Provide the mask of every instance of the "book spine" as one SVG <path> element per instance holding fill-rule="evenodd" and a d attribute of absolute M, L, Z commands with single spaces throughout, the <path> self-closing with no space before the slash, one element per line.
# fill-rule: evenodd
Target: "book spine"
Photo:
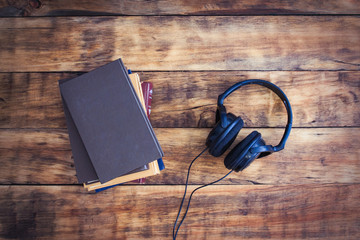
<path fill-rule="evenodd" d="M 145 105 L 147 110 L 147 115 L 149 119 L 151 111 L 151 106 L 153 91 L 153 86 L 151 82 L 142 82 L 141 85 L 145 101 Z"/>

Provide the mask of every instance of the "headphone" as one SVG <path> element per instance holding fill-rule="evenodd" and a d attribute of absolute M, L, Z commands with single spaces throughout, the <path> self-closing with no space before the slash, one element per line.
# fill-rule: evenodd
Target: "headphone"
<path fill-rule="evenodd" d="M 190 202 L 193 195 L 197 190 L 216 183 L 227 177 L 230 173 L 234 171 L 238 172 L 243 170 L 250 165 L 251 162 L 258 158 L 264 157 L 272 153 L 283 149 L 291 131 L 293 116 L 289 100 L 281 89 L 274 84 L 265 80 L 255 79 L 249 79 L 235 84 L 229 88 L 222 94 L 218 98 L 216 116 L 216 124 L 209 134 L 206 140 L 206 148 L 197 156 L 193 159 L 189 166 L 187 176 L 184 194 L 180 206 L 177 217 L 174 224 L 173 231 L 173 239 L 175 240 L 179 230 L 186 216 L 190 206 Z M 279 144 L 275 146 L 270 145 L 266 145 L 259 132 L 253 131 L 231 150 L 224 160 L 225 167 L 231 170 L 231 171 L 221 178 L 217 180 L 199 187 L 192 191 L 184 215 L 177 228 L 176 227 L 184 201 L 186 195 L 190 171 L 192 165 L 196 159 L 200 156 L 208 149 L 210 154 L 216 157 L 220 156 L 228 149 L 235 139 L 244 124 L 243 120 L 231 113 L 227 113 L 223 102 L 230 94 L 241 87 L 250 84 L 255 84 L 263 86 L 269 89 L 279 96 L 286 108 L 288 117 L 286 127 L 282 138 Z"/>
<path fill-rule="evenodd" d="M 253 131 L 231 150 L 224 160 L 226 168 L 236 171 L 236 172 L 244 170 L 253 161 L 257 158 L 262 158 L 274 152 L 277 152 L 283 149 L 287 140 L 291 130 L 293 117 L 290 102 L 282 90 L 274 84 L 265 80 L 255 79 L 249 79 L 235 84 L 226 90 L 223 94 L 219 95 L 217 103 L 216 120 L 216 124 L 207 137 L 206 142 L 210 154 L 216 157 L 220 156 L 228 149 L 235 139 L 244 124 L 243 120 L 239 117 L 231 113 L 227 113 L 223 102 L 231 93 L 243 86 L 251 84 L 255 84 L 263 86 L 269 89 L 279 96 L 286 108 L 287 112 L 287 124 L 282 138 L 278 146 L 266 145 L 259 132 Z"/>

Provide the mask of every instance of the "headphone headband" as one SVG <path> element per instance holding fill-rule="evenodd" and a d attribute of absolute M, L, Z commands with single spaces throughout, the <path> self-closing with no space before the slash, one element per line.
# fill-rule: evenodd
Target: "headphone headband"
<path fill-rule="evenodd" d="M 247 79 L 249 80 L 242 81 L 235 84 L 226 90 L 223 94 L 219 95 L 218 100 L 218 108 L 220 117 L 220 121 L 222 125 L 226 122 L 226 110 L 223 104 L 225 98 L 229 96 L 233 92 L 243 86 L 251 84 L 255 84 L 263 86 L 269 89 L 275 93 L 281 99 L 284 104 L 287 111 L 288 118 L 287 123 L 284 134 L 279 144 L 275 147 L 270 145 L 262 146 L 252 150 L 255 152 L 276 152 L 282 150 L 284 147 L 291 130 L 293 117 L 290 103 L 284 92 L 278 87 L 274 84 L 270 82 L 264 80 L 258 79 Z"/>

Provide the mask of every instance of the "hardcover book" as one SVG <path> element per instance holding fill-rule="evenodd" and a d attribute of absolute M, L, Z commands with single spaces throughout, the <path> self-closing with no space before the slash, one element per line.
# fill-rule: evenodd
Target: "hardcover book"
<path fill-rule="evenodd" d="M 135 180 L 144 179 L 147 177 L 155 175 L 160 173 L 160 170 L 164 170 L 164 166 L 161 158 L 156 161 L 151 162 L 146 166 L 149 167 L 145 170 L 133 172 L 119 177 L 104 183 L 100 183 L 99 181 L 88 182 L 83 184 L 85 188 L 89 191 L 95 190 L 98 192 L 118 185 L 127 182 Z M 129 74 L 132 83 L 136 93 L 140 100 L 145 111 L 150 107 L 151 102 L 148 101 L 151 99 L 152 91 L 152 84 L 148 82 L 140 83 L 140 79 L 138 74 L 134 73 Z"/>
<path fill-rule="evenodd" d="M 82 183 L 97 180 L 103 183 L 143 167 L 156 159 L 163 158 L 163 153 L 143 107 L 137 95 L 121 59 L 115 61 L 73 79 L 59 81 L 60 90 L 64 105 L 65 112 L 78 180 Z"/>

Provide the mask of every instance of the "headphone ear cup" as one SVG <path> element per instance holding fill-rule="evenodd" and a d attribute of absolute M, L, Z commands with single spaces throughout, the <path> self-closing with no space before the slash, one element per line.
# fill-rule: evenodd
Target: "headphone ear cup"
<path fill-rule="evenodd" d="M 241 129 L 243 125 L 243 120 L 239 117 L 237 117 L 230 113 L 227 114 L 227 120 L 228 124 L 224 129 L 221 125 L 220 121 L 218 122 L 209 134 L 207 140 L 206 139 L 206 144 L 209 148 L 209 153 L 214 156 L 217 157 L 222 155 L 229 147 L 232 144 L 236 137 L 238 133 Z"/>
<path fill-rule="evenodd" d="M 210 132 L 206 140 L 206 146 L 210 148 L 211 149 L 214 145 L 218 138 L 225 129 L 222 127 L 220 122 L 217 122 L 216 124 Z"/>
<path fill-rule="evenodd" d="M 255 152 L 254 154 L 250 149 L 252 148 L 265 145 L 265 143 L 263 139 L 262 140 L 261 135 L 258 131 L 254 131 L 250 134 L 234 147 L 226 157 L 224 161 L 226 168 L 235 170 L 236 172 L 244 170 L 247 166 L 249 166 L 251 162 L 257 158 L 260 154 L 260 153 Z"/>

